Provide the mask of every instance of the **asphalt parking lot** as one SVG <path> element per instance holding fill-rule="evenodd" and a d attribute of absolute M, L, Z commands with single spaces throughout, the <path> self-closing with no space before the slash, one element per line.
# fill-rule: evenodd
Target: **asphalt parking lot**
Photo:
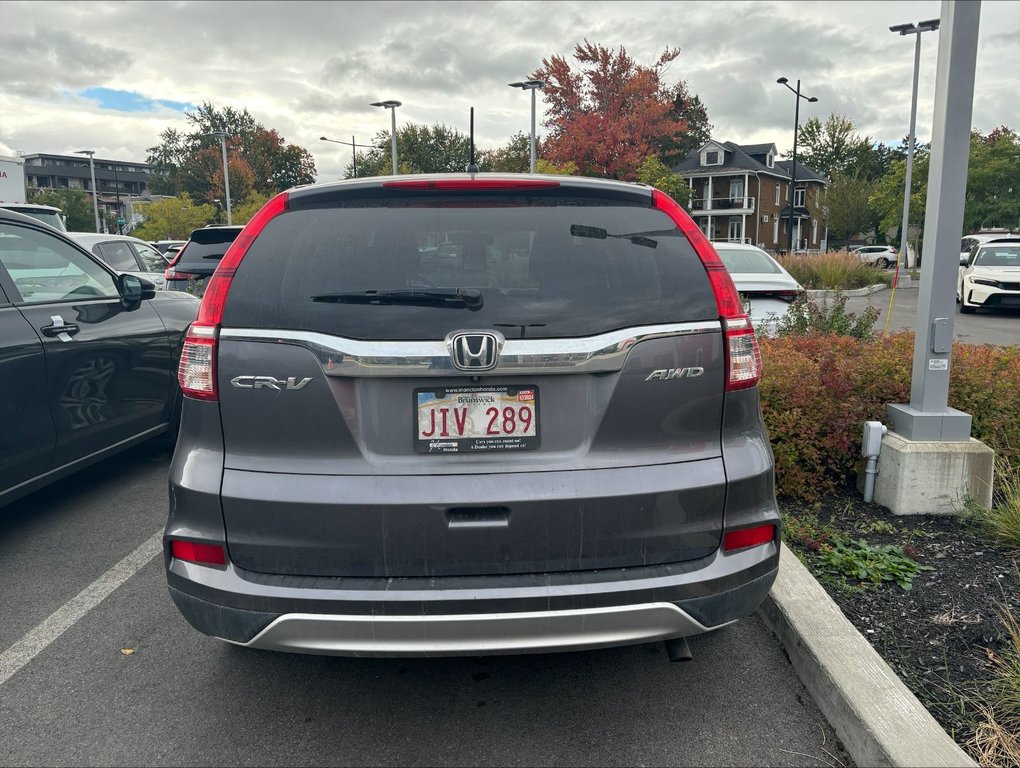
<path fill-rule="evenodd" d="M 161 558 L 145 553 L 133 569 L 110 570 L 161 530 L 166 512 L 168 452 L 151 445 L 114 458 L 0 510 L 0 672 L 0 765 L 497 765 L 837 765 L 848 760 L 774 638 L 756 617 L 691 642 L 694 661 L 670 665 L 660 644 L 557 655 L 418 660 L 366 660 L 278 654 L 236 648 L 196 633 L 177 613 L 166 592 Z M 117 588 L 96 602 L 96 582 Z"/>
<path fill-rule="evenodd" d="M 1013 309 L 981 310 L 974 314 L 966 315 L 960 313 L 957 305 L 953 305 L 954 337 L 957 341 L 974 344 L 1015 345 L 1020 344 L 1020 310 Z M 913 287 L 906 289 L 898 288 L 893 297 L 892 313 L 889 325 L 890 331 L 915 329 L 919 292 L 916 281 Z M 880 310 L 880 315 L 875 324 L 876 330 L 881 331 L 885 326 L 891 293 L 888 289 L 865 297 L 848 298 L 847 311 L 859 312 L 871 304 Z"/>

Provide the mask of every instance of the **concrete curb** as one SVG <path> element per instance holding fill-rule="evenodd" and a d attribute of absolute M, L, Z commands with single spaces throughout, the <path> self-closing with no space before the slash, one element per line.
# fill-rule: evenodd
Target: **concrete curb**
<path fill-rule="evenodd" d="M 848 297 L 858 297 L 865 296 L 888 289 L 885 284 L 876 284 L 862 288 L 839 291 L 829 290 L 831 289 L 818 290 L 814 289 L 805 291 L 808 298 L 824 298 L 831 295 L 838 294 Z"/>
<path fill-rule="evenodd" d="M 975 762 L 957 745 L 844 615 L 813 576 L 784 544 L 778 576 L 759 613 L 783 645 L 798 675 L 858 766 L 976 766 Z"/>

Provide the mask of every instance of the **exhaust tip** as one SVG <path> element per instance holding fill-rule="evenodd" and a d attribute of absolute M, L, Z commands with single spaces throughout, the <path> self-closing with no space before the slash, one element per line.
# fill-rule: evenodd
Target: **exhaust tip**
<path fill-rule="evenodd" d="M 665 649 L 670 662 L 683 662 L 692 660 L 693 656 L 686 636 L 681 638 L 669 639 L 664 641 Z"/>

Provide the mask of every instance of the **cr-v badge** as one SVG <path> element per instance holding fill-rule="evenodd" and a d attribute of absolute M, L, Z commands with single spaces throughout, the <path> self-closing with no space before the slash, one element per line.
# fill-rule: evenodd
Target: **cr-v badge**
<path fill-rule="evenodd" d="M 655 379 L 661 381 L 683 378 L 691 378 L 700 377 L 704 372 L 704 367 L 684 367 L 686 368 L 668 369 L 661 369 L 652 371 L 644 381 L 648 381 Z"/>
<path fill-rule="evenodd" d="M 235 377 L 231 380 L 231 384 L 236 387 L 250 389 L 259 389 L 266 388 L 276 390 L 299 390 L 306 386 L 313 378 L 309 377 L 303 378 L 299 380 L 295 377 L 289 377 L 285 380 L 280 380 L 270 376 L 253 376 L 248 375 Z"/>

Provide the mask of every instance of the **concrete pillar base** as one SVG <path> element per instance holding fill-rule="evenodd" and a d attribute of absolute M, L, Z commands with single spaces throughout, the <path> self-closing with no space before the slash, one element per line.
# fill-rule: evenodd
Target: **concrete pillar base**
<path fill-rule="evenodd" d="M 994 457 L 992 449 L 974 438 L 964 442 L 920 441 L 909 440 L 890 430 L 883 438 L 879 459 L 879 473 L 876 479 L 874 502 L 886 507 L 896 515 L 939 514 L 953 514 L 962 511 L 965 500 L 970 499 L 985 506 L 991 506 Z"/>

